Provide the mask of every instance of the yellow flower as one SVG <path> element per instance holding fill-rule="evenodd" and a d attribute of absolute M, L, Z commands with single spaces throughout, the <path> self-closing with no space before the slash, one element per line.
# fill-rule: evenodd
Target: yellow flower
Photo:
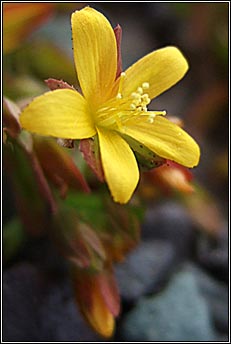
<path fill-rule="evenodd" d="M 121 203 L 126 203 L 131 197 L 139 180 L 139 171 L 136 159 L 132 150 L 126 141 L 126 137 L 131 137 L 145 146 L 161 157 L 171 160 L 188 167 L 192 167 L 198 164 L 200 153 L 198 145 L 185 131 L 164 117 L 165 111 L 148 111 L 147 106 L 151 100 L 178 82 L 184 75 L 188 68 L 188 64 L 179 50 L 175 47 L 166 47 L 153 52 L 147 55 L 134 64 L 116 78 L 117 68 L 117 46 L 114 32 L 108 20 L 99 12 L 89 7 L 85 7 L 84 9 L 74 12 L 71 19 L 73 39 L 74 58 L 79 81 L 83 95 L 72 89 L 62 89 L 48 92 L 34 99 L 21 113 L 20 120 L 22 127 L 29 131 L 42 135 L 73 139 L 84 139 L 98 135 L 102 164 L 106 180 L 114 200 Z"/>

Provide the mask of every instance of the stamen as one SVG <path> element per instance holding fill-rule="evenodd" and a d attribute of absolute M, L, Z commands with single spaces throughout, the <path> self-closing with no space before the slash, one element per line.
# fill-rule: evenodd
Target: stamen
<path fill-rule="evenodd" d="M 132 92 L 130 96 L 133 100 L 130 105 L 130 109 L 133 110 L 135 110 L 147 112 L 147 106 L 150 102 L 151 101 L 149 97 L 148 93 L 144 93 L 144 89 L 148 89 L 149 87 L 149 83 L 147 82 L 145 82 L 141 84 L 143 85 L 137 88 L 136 92 Z"/>
<path fill-rule="evenodd" d="M 149 83 L 148 82 L 144 82 L 142 85 L 143 90 L 144 89 L 148 89 L 149 87 Z"/>
<path fill-rule="evenodd" d="M 155 122 L 154 121 L 155 115 L 154 113 L 150 113 L 148 118 L 148 122 L 151 123 Z"/>
<path fill-rule="evenodd" d="M 96 111 L 95 118 L 97 125 L 105 127 L 109 127 L 112 129 L 117 129 L 126 128 L 127 121 L 132 118 L 136 116 L 144 116 L 144 118 L 148 123 L 152 124 L 156 115 L 166 115 L 166 111 L 148 111 L 147 107 L 151 100 L 148 93 L 149 86 L 149 82 L 143 82 L 141 86 L 137 87 L 136 91 L 131 93 L 130 95 L 123 94 L 123 90 L 124 80 L 126 76 L 125 72 L 120 73 L 120 78 L 118 88 L 118 92 L 116 96 L 110 99 L 101 107 Z"/>
<path fill-rule="evenodd" d="M 124 72 L 123 71 L 120 75 L 119 88 L 118 93 L 117 95 L 118 99 L 121 99 L 122 97 L 122 88 L 125 76 L 126 76 L 126 73 Z M 121 98 L 120 96 L 118 97 L 118 95 L 121 95 Z"/>
<path fill-rule="evenodd" d="M 146 103 L 146 105 L 150 103 L 150 99 L 148 95 L 149 94 L 145 94 L 142 96 L 142 100 Z"/>
<path fill-rule="evenodd" d="M 118 99 L 122 99 L 122 94 L 120 93 L 118 93 L 116 97 Z"/>
<path fill-rule="evenodd" d="M 155 113 L 155 115 L 161 115 L 165 116 L 166 115 L 166 111 L 164 110 L 162 111 L 154 111 Z"/>
<path fill-rule="evenodd" d="M 141 95 L 135 92 L 134 91 L 131 95 L 132 98 L 135 99 L 140 99 L 141 96 L 139 96 Z"/>
<path fill-rule="evenodd" d="M 151 111 L 153 112 L 149 112 L 148 121 L 149 123 L 153 123 L 154 121 L 154 119 L 156 115 L 166 115 L 166 111 Z"/>
<path fill-rule="evenodd" d="M 136 105 L 133 103 L 130 104 L 130 109 L 133 110 L 137 109 L 136 108 Z"/>
<path fill-rule="evenodd" d="M 143 88 L 142 87 L 138 87 L 137 89 L 137 93 L 141 95 L 143 94 Z"/>

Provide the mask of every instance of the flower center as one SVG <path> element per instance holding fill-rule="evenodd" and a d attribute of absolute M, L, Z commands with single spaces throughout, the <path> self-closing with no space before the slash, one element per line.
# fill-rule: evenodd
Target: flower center
<path fill-rule="evenodd" d="M 135 110 L 147 112 L 147 106 L 150 102 L 151 100 L 149 97 L 148 93 L 143 93 L 149 88 L 149 84 L 148 82 L 144 82 L 141 86 L 137 88 L 136 92 L 132 92 L 131 94 L 132 102 L 131 101 L 130 108 L 131 110 Z"/>
<path fill-rule="evenodd" d="M 123 92 L 122 92 L 124 80 L 126 76 L 126 72 L 122 72 L 120 76 L 119 88 L 116 97 L 111 99 L 104 104 L 101 108 L 99 108 L 96 114 L 96 119 L 97 125 L 109 127 L 112 129 L 117 129 L 124 125 L 127 120 L 136 115 L 146 115 L 149 123 L 153 123 L 155 115 L 164 115 L 167 113 L 164 111 L 148 111 L 147 107 L 151 100 L 148 93 L 149 86 L 149 82 L 143 82 L 141 86 L 139 86 L 135 92 L 133 92 L 128 96 L 123 96 Z"/>

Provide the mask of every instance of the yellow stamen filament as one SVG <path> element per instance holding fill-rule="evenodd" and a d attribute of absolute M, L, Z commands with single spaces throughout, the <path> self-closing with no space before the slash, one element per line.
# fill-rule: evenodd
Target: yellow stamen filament
<path fill-rule="evenodd" d="M 148 105 L 151 101 L 147 92 L 149 88 L 149 82 L 143 82 L 141 87 L 140 85 L 136 91 L 131 93 L 130 96 L 123 96 L 123 85 L 126 75 L 123 71 L 120 76 L 119 86 L 118 91 L 116 98 L 110 100 L 101 107 L 97 112 L 97 125 L 108 126 L 115 129 L 126 125 L 127 120 L 129 120 L 132 116 L 141 115 L 147 116 L 148 123 L 153 123 L 156 115 L 164 115 L 167 113 L 164 111 L 153 111 L 149 112 L 147 108 Z"/>
<path fill-rule="evenodd" d="M 122 88 L 125 76 L 126 76 L 126 73 L 124 72 L 123 71 L 120 75 L 119 88 L 118 93 L 116 98 L 119 99 L 123 98 L 122 97 Z"/>
<path fill-rule="evenodd" d="M 165 116 L 166 115 L 166 111 L 164 110 L 162 111 L 154 111 L 155 115 L 161 115 Z"/>
<path fill-rule="evenodd" d="M 158 115 L 166 115 L 166 111 L 164 110 L 162 111 L 153 111 L 149 112 L 148 117 L 148 121 L 149 123 L 153 123 L 154 121 L 155 116 Z"/>

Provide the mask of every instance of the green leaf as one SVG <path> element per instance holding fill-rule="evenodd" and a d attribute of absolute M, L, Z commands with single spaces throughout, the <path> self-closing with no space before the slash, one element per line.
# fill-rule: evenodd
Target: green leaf
<path fill-rule="evenodd" d="M 43 172 L 35 154 L 26 146 L 27 139 L 25 136 L 22 142 L 20 133 L 20 143 L 16 140 L 10 138 L 4 146 L 4 160 L 6 171 L 9 176 L 18 212 L 25 227 L 30 234 L 35 235 L 41 235 L 47 230 L 52 214 L 56 209 L 56 204 L 48 184 L 44 176 Z"/>
<path fill-rule="evenodd" d="M 81 220 L 91 224 L 98 228 L 103 227 L 105 226 L 106 222 L 105 211 L 103 201 L 97 194 L 91 194 L 77 193 L 69 192 L 66 199 L 65 200 L 65 204 L 70 207 L 73 208 L 81 219 Z"/>
<path fill-rule="evenodd" d="M 126 135 L 123 135 L 124 138 L 133 150 L 137 160 L 140 168 L 143 170 L 149 170 L 160 166 L 166 162 L 166 160 L 165 159 L 160 157 L 145 146 L 139 142 L 132 138 Z"/>
<path fill-rule="evenodd" d="M 65 205 L 73 209 L 81 220 L 91 226 L 99 236 L 103 243 L 109 259 L 113 261 L 119 261 L 123 259 L 125 254 L 138 244 L 140 233 L 140 223 L 143 213 L 142 207 L 127 205 L 119 205 L 112 201 L 110 197 L 102 194 L 79 194 L 69 193 L 65 201 Z"/>
<path fill-rule="evenodd" d="M 78 268 L 92 270 L 101 270 L 106 258 L 105 251 L 100 239 L 96 232 L 87 224 L 81 221 L 75 211 L 71 208 L 60 202 L 58 213 L 54 216 L 54 220 L 50 230 L 52 238 L 61 254 Z"/>
<path fill-rule="evenodd" d="M 20 250 L 21 250 L 25 243 L 27 236 L 25 232 L 22 224 L 18 218 L 14 218 L 8 222 L 4 225 L 3 226 L 3 259 L 4 263 L 8 263 L 11 259 L 15 257 Z"/>

